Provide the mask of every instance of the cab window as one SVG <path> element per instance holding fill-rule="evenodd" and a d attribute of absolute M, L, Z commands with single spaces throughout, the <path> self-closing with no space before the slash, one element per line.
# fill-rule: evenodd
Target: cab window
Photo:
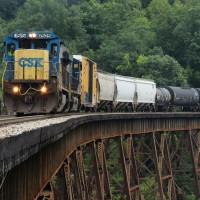
<path fill-rule="evenodd" d="M 54 43 L 52 44 L 51 45 L 51 55 L 52 57 L 56 57 L 58 54 L 58 45 Z"/>
<path fill-rule="evenodd" d="M 46 49 L 47 47 L 47 41 L 45 40 L 38 40 L 34 41 L 34 48 L 37 49 Z"/>
<path fill-rule="evenodd" d="M 31 49 L 31 41 L 29 40 L 21 40 L 23 41 L 19 41 L 19 48 L 24 49 Z"/>
<path fill-rule="evenodd" d="M 14 56 L 14 52 L 16 48 L 14 43 L 11 43 L 7 45 L 7 48 L 8 56 L 12 57 L 10 56 Z"/>

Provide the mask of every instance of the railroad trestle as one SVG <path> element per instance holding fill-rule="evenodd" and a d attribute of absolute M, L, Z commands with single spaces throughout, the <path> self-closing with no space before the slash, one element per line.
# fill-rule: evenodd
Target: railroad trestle
<path fill-rule="evenodd" d="M 42 132 L 47 134 L 54 130 L 54 141 L 51 136 L 46 140 L 42 141 L 45 145 L 39 150 L 23 162 L 9 170 L 0 190 L 0 200 L 11 200 L 14 195 L 16 200 L 34 199 L 36 200 L 45 199 L 66 199 L 70 200 L 77 199 L 83 200 L 96 199 L 104 200 L 119 199 L 135 200 L 152 199 L 189 199 L 193 195 L 200 199 L 199 174 L 200 170 L 199 163 L 200 141 L 200 115 L 192 113 L 176 114 L 118 114 L 98 115 L 76 118 L 76 122 L 72 123 L 70 127 L 66 128 L 65 124 L 60 124 L 57 129 L 51 128 Z M 60 137 L 55 137 L 55 130 Z"/>

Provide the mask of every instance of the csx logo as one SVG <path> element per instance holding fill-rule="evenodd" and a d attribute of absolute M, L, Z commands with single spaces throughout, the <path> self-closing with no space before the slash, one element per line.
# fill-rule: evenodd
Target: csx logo
<path fill-rule="evenodd" d="M 44 59 L 42 58 L 25 58 L 23 57 L 19 59 L 18 64 L 22 67 L 27 67 L 25 66 L 29 67 L 33 67 L 35 66 L 39 67 L 43 67 L 43 64 L 42 66 L 41 61 Z"/>

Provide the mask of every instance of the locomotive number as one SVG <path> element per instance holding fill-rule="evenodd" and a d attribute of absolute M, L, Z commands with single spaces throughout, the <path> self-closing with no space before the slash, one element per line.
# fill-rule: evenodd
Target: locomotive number
<path fill-rule="evenodd" d="M 26 33 L 15 33 L 14 36 L 14 38 L 26 38 L 27 37 Z"/>
<path fill-rule="evenodd" d="M 38 38 L 51 38 L 51 34 L 38 34 Z"/>

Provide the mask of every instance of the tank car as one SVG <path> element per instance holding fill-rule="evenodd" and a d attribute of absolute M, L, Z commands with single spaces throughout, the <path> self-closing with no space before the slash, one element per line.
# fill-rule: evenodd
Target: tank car
<path fill-rule="evenodd" d="M 165 88 L 157 88 L 156 91 L 156 111 L 160 112 L 165 111 L 170 111 L 172 110 L 171 99 L 171 95 L 169 91 Z"/>
<path fill-rule="evenodd" d="M 197 111 L 200 111 L 200 88 L 195 88 L 197 91 L 199 95 L 199 99 Z"/>
<path fill-rule="evenodd" d="M 171 98 L 171 105 L 174 107 L 180 108 L 183 111 L 196 111 L 198 107 L 199 97 L 198 91 L 193 88 L 185 88 L 170 86 L 166 86 L 168 87 L 164 87 L 170 92 Z"/>

